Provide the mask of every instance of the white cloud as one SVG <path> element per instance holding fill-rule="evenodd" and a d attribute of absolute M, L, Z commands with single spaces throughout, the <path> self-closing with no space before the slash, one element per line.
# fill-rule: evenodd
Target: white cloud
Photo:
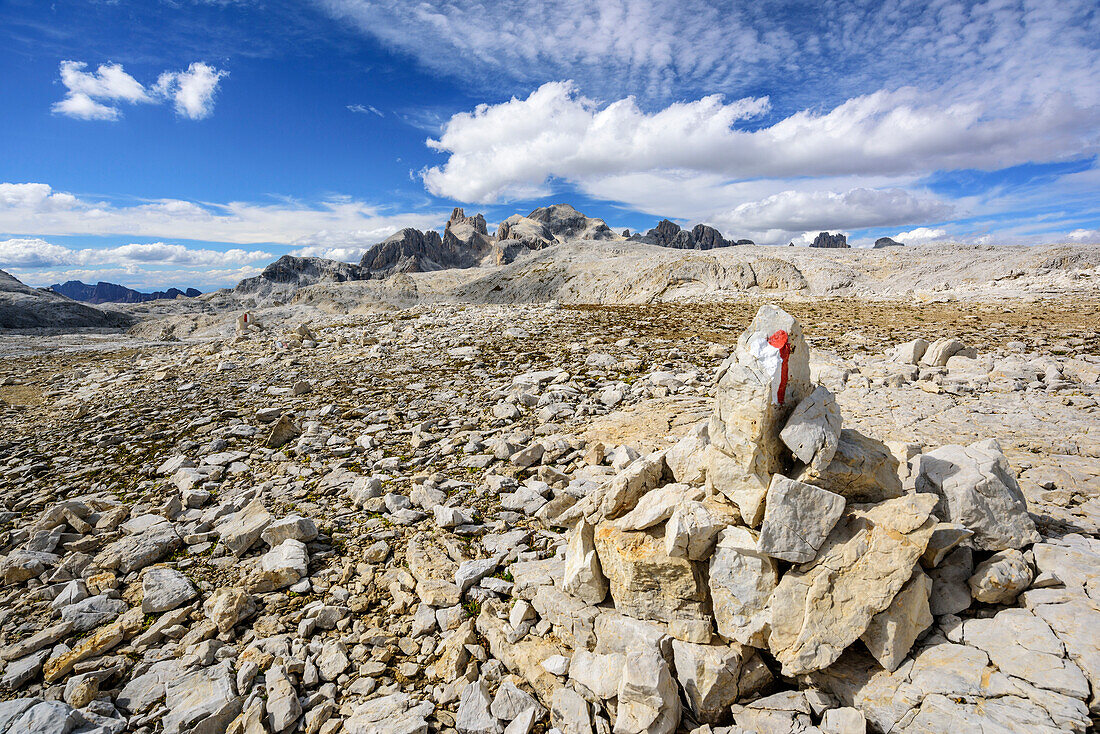
<path fill-rule="evenodd" d="M 517 0 L 319 0 L 332 16 L 410 57 L 425 68 L 458 77 L 482 89 L 512 93 L 549 79 L 575 78 L 588 93 L 607 96 L 634 93 L 645 99 L 664 100 L 719 90 L 735 95 L 754 89 L 781 90 L 784 106 L 832 105 L 875 89 L 894 89 L 907 85 L 946 90 L 940 100 L 981 99 L 1007 110 L 1040 101 L 1053 89 L 1072 90 L 1080 99 L 1100 100 L 1095 39 L 1100 35 L 1100 14 L 1095 13 L 1095 0 L 972 2 L 901 0 L 879 3 L 826 2 L 816 14 L 786 3 L 716 3 L 709 0 L 563 0 L 542 4 Z"/>
<path fill-rule="evenodd" d="M 948 238 L 947 230 L 936 228 L 919 227 L 909 231 L 900 232 L 891 238 L 906 245 L 916 245 L 929 243 L 943 240 Z"/>
<path fill-rule="evenodd" d="M 293 250 L 289 254 L 299 257 L 316 257 L 352 263 L 358 263 L 365 252 L 369 249 L 371 245 L 342 247 L 334 247 L 318 245 L 312 245 Z"/>
<path fill-rule="evenodd" d="M 827 191 L 785 191 L 760 200 L 741 204 L 729 211 L 715 214 L 715 220 L 731 229 L 752 231 L 812 229 L 816 230 L 847 229 L 882 226 L 904 221 L 939 220 L 951 212 L 951 206 L 932 199 L 922 199 L 900 189 L 877 190 L 858 188 L 842 193 Z"/>
<path fill-rule="evenodd" d="M 320 237 L 338 240 L 327 244 L 343 246 L 352 237 L 355 245 L 377 242 L 401 228 L 410 226 L 422 229 L 440 226 L 448 218 L 444 211 L 421 213 L 390 213 L 361 201 L 336 197 L 312 204 L 290 201 L 277 204 L 260 204 L 243 202 L 203 203 L 168 198 L 123 206 L 56 191 L 45 183 L 1 183 L 0 188 L 0 233 L 46 235 L 115 235 L 237 243 L 321 244 Z"/>
<path fill-rule="evenodd" d="M 201 62 L 192 62 L 186 71 L 174 72 L 165 72 L 161 74 L 154 89 L 157 95 L 173 100 L 175 110 L 178 115 L 194 120 L 206 118 L 212 113 L 215 93 L 220 79 L 228 75 L 226 71 L 220 70 Z"/>
<path fill-rule="evenodd" d="M 380 117 L 385 117 L 384 113 L 372 105 L 352 104 L 347 106 L 348 110 L 355 113 L 364 114 L 372 113 Z"/>
<path fill-rule="evenodd" d="M 170 287 L 184 288 L 195 287 L 205 292 L 219 288 L 232 287 L 242 279 L 259 274 L 263 268 L 254 266 L 190 269 L 183 268 L 165 269 L 144 268 L 132 265 L 124 266 L 59 268 L 46 270 L 32 269 L 26 270 L 15 268 L 7 271 L 24 283 L 33 287 L 43 287 L 72 280 L 93 284 L 101 281 L 115 283 L 142 291 L 165 290 Z"/>
<path fill-rule="evenodd" d="M 73 118 L 87 120 L 116 120 L 121 116 L 118 109 L 97 102 L 84 93 L 70 93 L 62 100 L 52 105 L 52 110 L 56 113 L 65 115 Z"/>
<path fill-rule="evenodd" d="M 0 268 L 44 268 L 68 265 L 154 265 L 223 267 L 227 265 L 272 261 L 275 256 L 268 252 L 235 248 L 223 251 L 201 248 L 190 248 L 180 244 L 156 243 L 129 244 L 114 247 L 73 249 L 52 243 L 40 238 L 13 238 L 0 241 Z"/>
<path fill-rule="evenodd" d="M 1100 229 L 1077 229 L 1070 232 L 1067 236 L 1068 239 L 1075 242 L 1100 244 Z"/>
<path fill-rule="evenodd" d="M 171 99 L 178 115 L 192 119 L 201 119 L 212 114 L 214 97 L 219 81 L 228 73 L 201 62 L 192 63 L 186 71 L 162 73 L 154 87 L 147 88 L 124 70 L 120 64 L 102 64 L 93 72 L 85 71 L 88 64 L 65 59 L 60 65 L 61 82 L 67 88 L 66 96 L 51 107 L 54 113 L 85 120 L 117 120 L 122 116 L 118 104 L 157 103 Z"/>
<path fill-rule="evenodd" d="M 413 58 L 429 69 L 455 75 L 486 88 L 496 87 L 498 80 L 539 81 L 564 75 L 578 77 L 590 88 L 600 81 L 607 88 L 628 88 L 655 94 L 666 94 L 677 84 L 696 83 L 709 85 L 737 80 L 745 84 L 759 64 L 787 66 L 799 47 L 785 29 L 753 29 L 749 10 L 724 12 L 705 0 L 665 2 L 658 0 L 559 0 L 545 4 L 516 0 L 450 0 L 446 2 L 409 2 L 405 0 L 321 0 L 321 5 L 333 15 Z"/>
<path fill-rule="evenodd" d="M 852 99 L 825 113 L 803 110 L 757 131 L 734 128 L 734 124 L 768 111 L 768 99 L 747 98 L 725 103 L 717 94 L 686 103 L 675 103 L 650 114 L 641 110 L 631 96 L 602 107 L 579 94 L 572 82 L 549 82 L 525 98 L 479 107 L 473 112 L 453 115 L 438 140 L 428 140 L 429 146 L 448 155 L 446 163 L 425 170 L 424 183 L 433 194 L 482 203 L 546 192 L 548 181 L 557 177 L 577 184 L 593 178 L 669 169 L 721 175 L 733 179 L 852 175 L 905 175 L 942 169 L 1003 167 L 1028 161 L 1079 155 L 1085 115 L 1066 98 L 1052 98 L 1050 106 L 1020 119 L 986 118 L 977 104 L 959 104 L 942 107 L 923 101 L 914 90 L 875 93 Z"/>

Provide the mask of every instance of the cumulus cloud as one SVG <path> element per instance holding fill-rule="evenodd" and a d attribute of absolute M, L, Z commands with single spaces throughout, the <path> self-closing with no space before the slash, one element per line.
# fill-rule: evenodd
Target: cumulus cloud
<path fill-rule="evenodd" d="M 1083 243 L 1095 243 L 1100 244 L 1100 229 L 1075 229 L 1066 236 L 1071 241 Z"/>
<path fill-rule="evenodd" d="M 201 62 L 193 63 L 184 71 L 162 73 L 154 86 L 147 88 L 124 70 L 120 64 L 102 64 L 93 72 L 86 71 L 87 63 L 68 60 L 60 63 L 61 82 L 67 90 L 65 97 L 51 107 L 54 113 L 85 120 L 118 120 L 121 116 L 120 104 L 153 104 L 172 100 L 177 115 L 193 119 L 208 117 L 212 113 L 214 96 L 219 82 L 228 73 Z"/>
<path fill-rule="evenodd" d="M 1052 101 L 1051 106 L 1023 119 L 987 119 L 976 104 L 958 104 L 943 108 L 924 103 L 915 90 L 875 93 L 852 99 L 825 113 L 805 109 L 759 130 L 742 129 L 735 125 L 769 110 L 767 98 L 747 98 L 726 102 L 717 94 L 646 113 L 631 96 L 602 107 L 580 94 L 572 82 L 550 82 L 527 96 L 453 115 L 438 139 L 429 139 L 428 146 L 449 156 L 443 165 L 428 168 L 422 175 L 428 190 L 437 195 L 481 203 L 546 192 L 547 182 L 554 178 L 580 183 L 593 178 L 664 169 L 716 174 L 733 179 L 850 175 L 903 175 L 940 169 L 1002 167 L 1040 158 L 1047 159 L 1080 154 L 1078 136 L 1085 119 L 1066 99 Z"/>
<path fill-rule="evenodd" d="M 195 120 L 206 118 L 212 114 L 215 93 L 220 79 L 228 75 L 227 71 L 220 70 L 201 62 L 195 62 L 190 64 L 186 71 L 161 73 L 154 90 L 158 96 L 172 100 L 176 113 L 180 116 Z"/>
<path fill-rule="evenodd" d="M 894 240 L 907 245 L 916 245 L 945 240 L 948 236 L 947 230 L 936 228 L 919 227 L 909 231 L 900 232 L 892 237 Z"/>
<path fill-rule="evenodd" d="M 46 268 L 59 266 L 118 265 L 155 265 L 223 267 L 229 265 L 270 261 L 275 257 L 269 252 L 235 248 L 222 251 L 202 248 L 190 248 L 180 244 L 156 243 L 137 243 L 111 247 L 74 249 L 52 243 L 40 238 L 13 238 L 0 241 L 0 267 L 29 268 Z"/>
<path fill-rule="evenodd" d="M 124 205 L 54 191 L 47 183 L 0 183 L 0 232 L 46 235 L 116 235 L 154 238 L 172 238 L 241 244 L 257 243 L 346 245 L 349 238 L 358 246 L 368 239 L 375 243 L 403 227 L 429 228 L 438 226 L 446 220 L 446 212 L 407 213 L 387 212 L 380 208 L 354 199 L 335 197 L 316 203 L 288 202 L 261 204 L 244 202 L 204 203 L 174 199 L 163 199 Z"/>

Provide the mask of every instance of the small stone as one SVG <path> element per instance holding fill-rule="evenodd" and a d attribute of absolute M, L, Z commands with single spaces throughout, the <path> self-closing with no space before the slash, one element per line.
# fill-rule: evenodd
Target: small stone
<path fill-rule="evenodd" d="M 142 578 L 143 597 L 142 602 L 142 611 L 146 613 L 159 613 L 171 610 L 195 598 L 198 593 L 191 581 L 183 574 L 173 569 L 160 567 L 147 569 Z"/>
<path fill-rule="evenodd" d="M 978 565 L 968 581 L 973 598 L 980 602 L 991 604 L 1011 604 L 1021 592 L 1027 589 L 1032 580 L 1032 570 L 1021 552 L 1015 549 L 1008 549 L 994 554 L 989 558 Z"/>

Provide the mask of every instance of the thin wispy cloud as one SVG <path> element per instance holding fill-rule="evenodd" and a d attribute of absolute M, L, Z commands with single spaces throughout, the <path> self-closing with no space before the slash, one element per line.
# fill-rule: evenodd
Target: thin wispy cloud
<path fill-rule="evenodd" d="M 88 64 L 67 59 L 60 64 L 60 79 L 67 91 L 65 97 L 51 106 L 54 113 L 82 120 L 117 120 L 122 116 L 121 105 L 154 104 L 170 102 L 178 116 L 194 120 L 208 117 L 213 113 L 214 101 L 219 83 L 229 73 L 202 62 L 192 62 L 186 70 L 162 72 L 153 86 L 146 87 L 125 71 L 120 64 L 102 64 L 94 71 L 86 71 Z"/>
<path fill-rule="evenodd" d="M 385 117 L 384 113 L 375 107 L 370 105 L 353 104 L 347 105 L 347 109 L 352 112 L 362 114 L 373 114 L 379 117 Z"/>

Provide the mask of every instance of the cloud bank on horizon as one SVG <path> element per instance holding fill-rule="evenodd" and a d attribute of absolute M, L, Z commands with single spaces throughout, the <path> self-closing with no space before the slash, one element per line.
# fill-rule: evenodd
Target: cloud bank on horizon
<path fill-rule="evenodd" d="M 392 151 L 410 175 L 349 193 L 285 191 L 215 204 L 219 197 L 146 197 L 136 191 L 112 191 L 130 202 L 66 193 L 67 187 L 45 177 L 0 185 L 0 257 L 0 263 L 34 279 L 69 268 L 172 269 L 199 263 L 225 268 L 223 285 L 235 270 L 254 270 L 263 256 L 292 252 L 350 260 L 400 226 L 439 227 L 453 204 L 481 205 L 493 220 L 559 199 L 614 224 L 651 222 L 660 217 L 713 224 L 730 236 L 781 245 L 820 230 L 845 231 L 859 243 L 886 234 L 907 242 L 1100 242 L 1100 11 L 1092 0 L 832 2 L 811 12 L 795 2 L 764 2 L 732 7 L 702 0 L 564 0 L 541 4 L 479 0 L 409 3 L 396 0 L 318 0 L 320 20 L 343 29 L 355 42 L 320 70 L 337 80 L 359 73 L 380 85 L 371 96 L 349 89 L 334 111 L 382 131 L 369 144 Z M 149 74 L 144 85 L 119 62 L 79 61 L 54 61 L 64 93 L 51 112 L 83 126 L 123 125 L 123 108 L 169 103 L 179 119 L 217 123 L 214 101 L 231 106 L 255 74 L 228 74 L 243 58 Z M 396 104 L 418 86 L 451 101 L 442 106 Z M 323 114 L 303 105 L 297 109 L 308 128 L 322 129 Z M 90 246 L 69 247 L 50 238 L 100 238 Z M 434 118 L 444 120 L 426 139 L 415 121 Z M 307 144 L 309 132 L 280 139 L 283 145 Z M 284 74 L 277 89 L 293 97 L 292 74 Z M 112 237 L 157 238 L 156 242 L 118 244 Z M 382 204 L 397 195 L 405 211 Z M 197 253 L 191 262 L 172 246 Z"/>

